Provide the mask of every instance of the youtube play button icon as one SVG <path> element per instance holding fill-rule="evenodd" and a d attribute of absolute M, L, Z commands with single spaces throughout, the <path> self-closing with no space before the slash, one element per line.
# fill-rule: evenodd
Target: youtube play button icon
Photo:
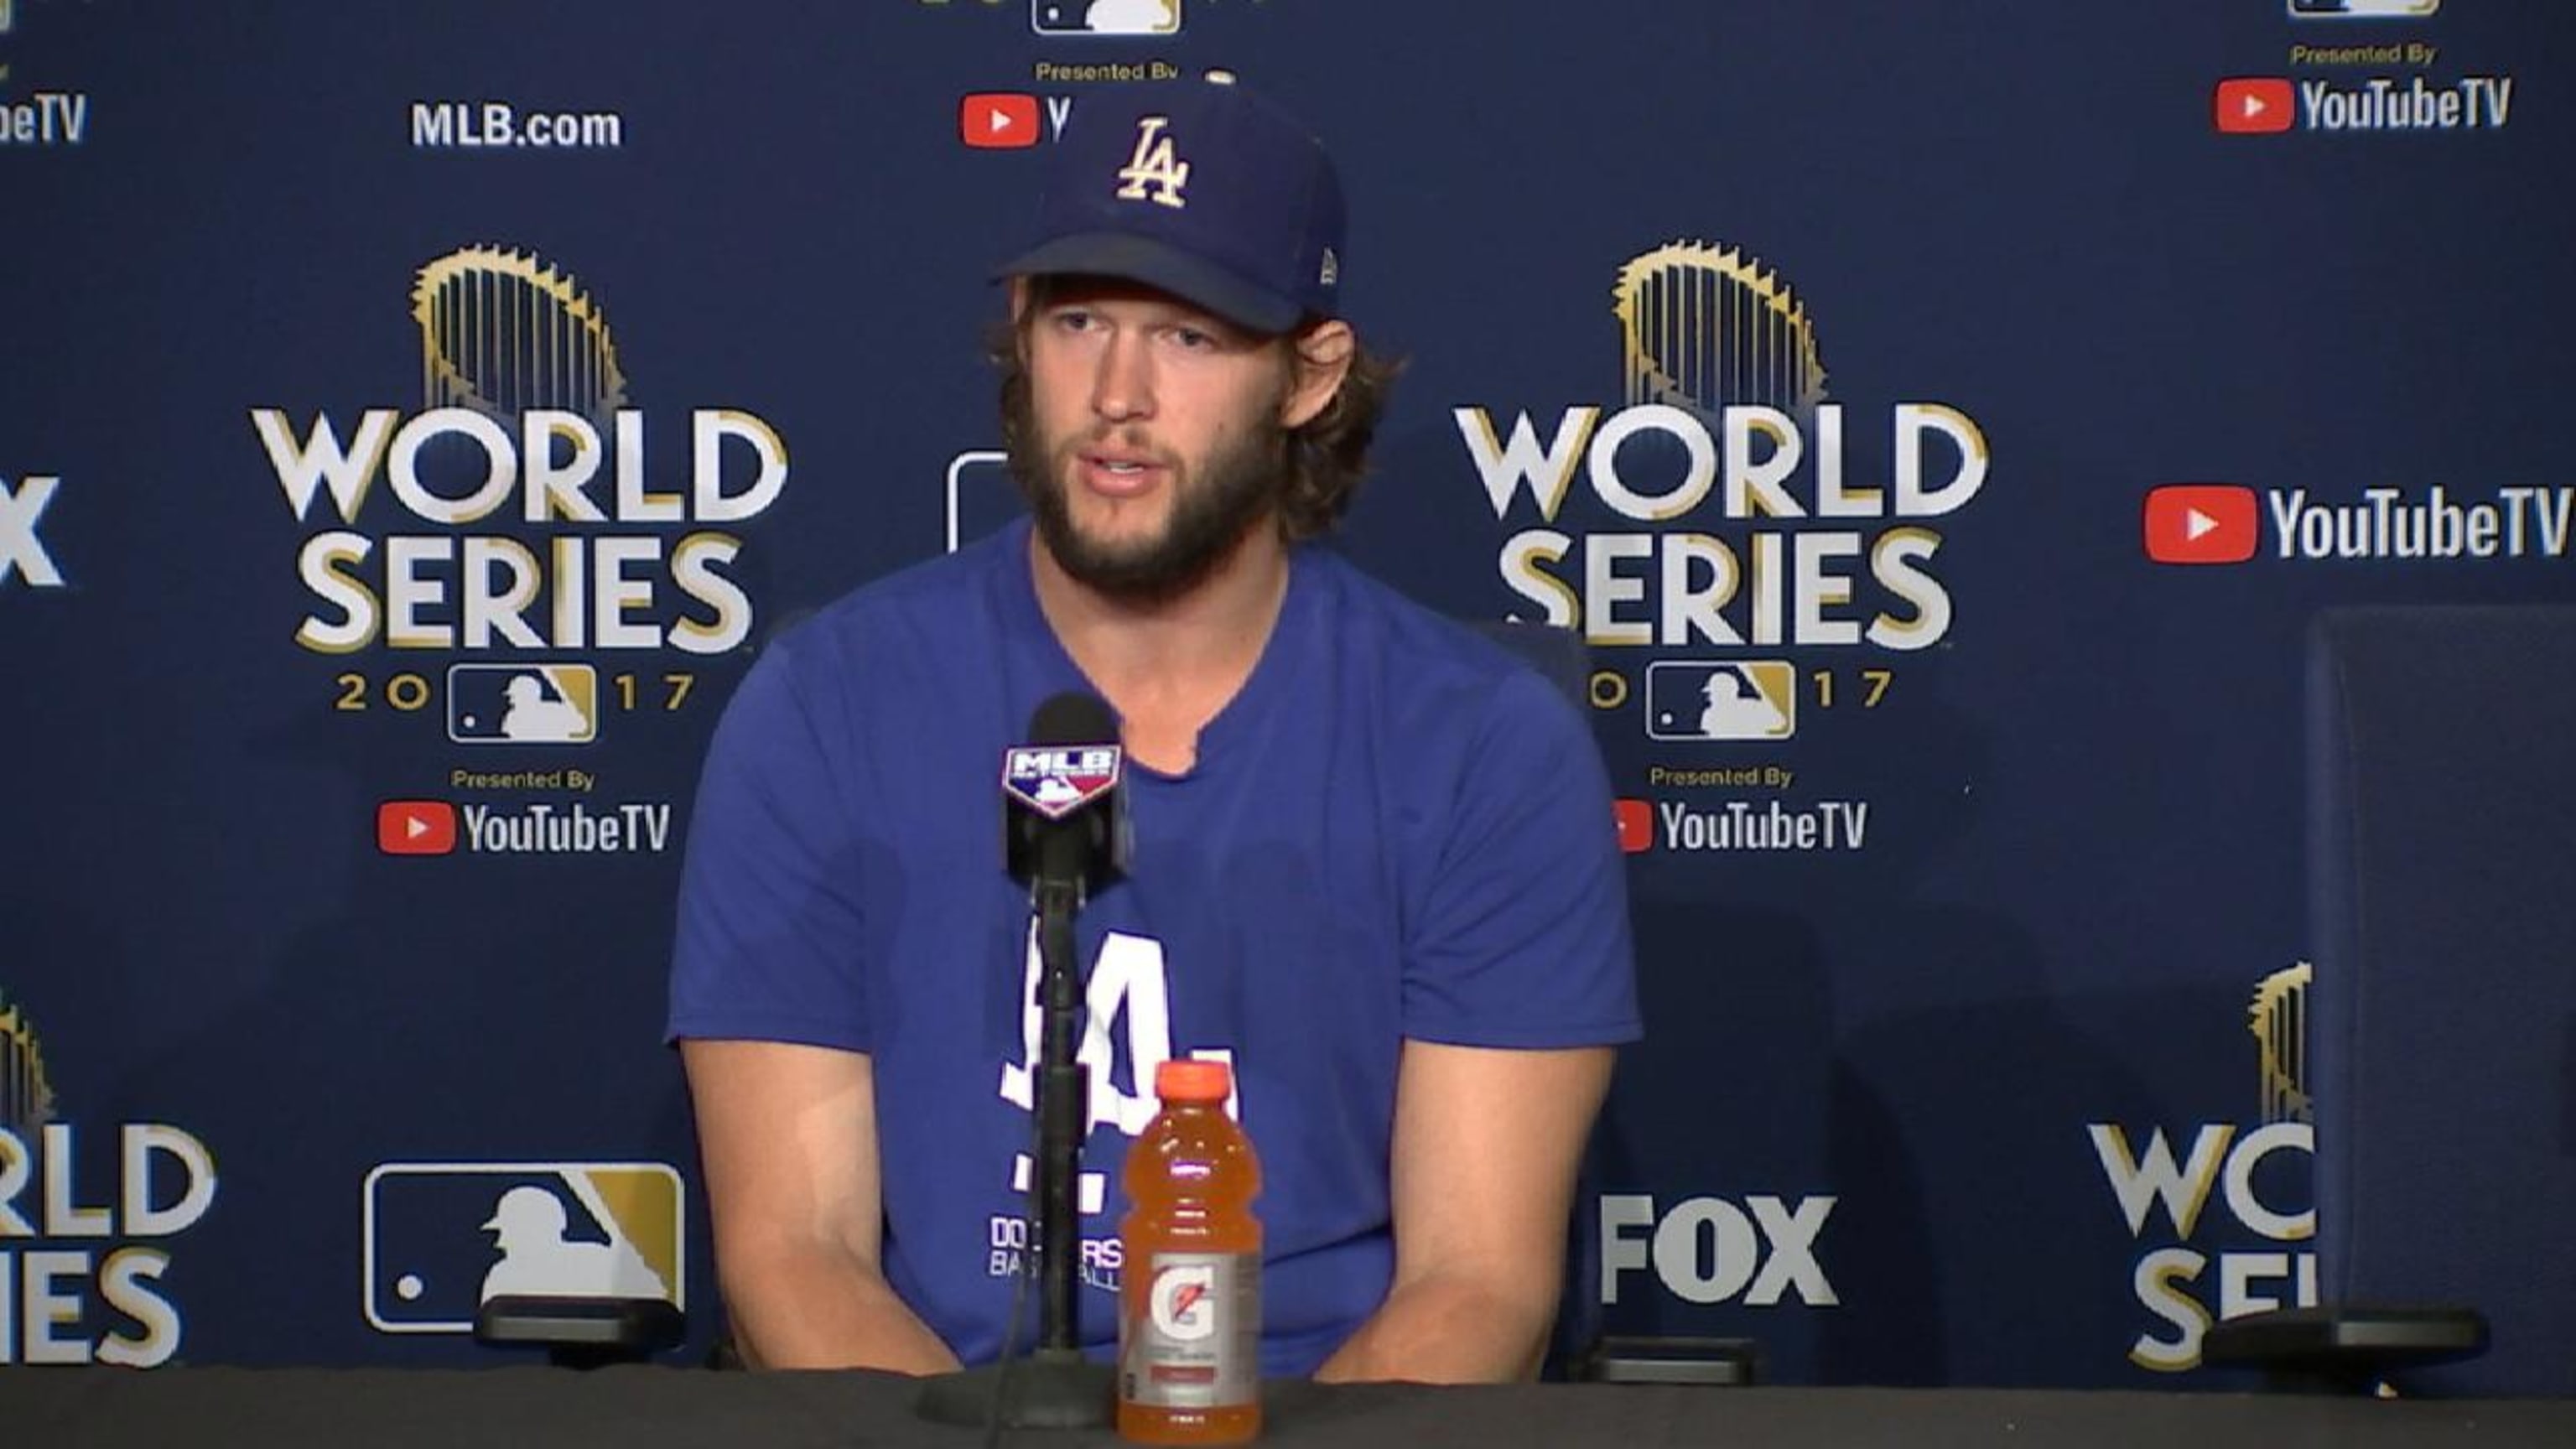
<path fill-rule="evenodd" d="M 2295 100 L 2291 82 L 2283 77 L 2221 79 L 2216 85 L 2213 102 L 2213 116 L 2218 132 L 2233 134 L 2263 134 L 2284 132 L 2292 128 L 2295 117 Z"/>
<path fill-rule="evenodd" d="M 2143 546 L 2149 558 L 2160 563 L 2194 565 L 2241 563 L 2253 557 L 2260 541 L 2259 505 L 2252 489 L 2237 485 L 2181 484 L 2156 487 L 2145 496 Z"/>
<path fill-rule="evenodd" d="M 456 851 L 459 819 L 453 804 L 434 800 L 389 800 L 380 803 L 377 814 L 377 842 L 380 852 L 390 855 L 444 855 Z"/>
<path fill-rule="evenodd" d="M 959 139 L 969 147 L 980 149 L 1015 149 L 1035 146 L 1040 138 L 1040 108 L 1038 96 L 1026 93 L 970 93 L 961 98 L 959 117 Z"/>

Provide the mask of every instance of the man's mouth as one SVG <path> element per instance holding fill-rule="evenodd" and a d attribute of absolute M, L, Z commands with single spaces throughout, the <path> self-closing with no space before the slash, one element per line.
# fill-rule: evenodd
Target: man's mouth
<path fill-rule="evenodd" d="M 1120 452 L 1085 452 L 1080 455 L 1085 481 L 1095 491 L 1117 496 L 1126 496 L 1141 492 L 1158 480 L 1164 471 L 1163 466 L 1152 457 Z"/>

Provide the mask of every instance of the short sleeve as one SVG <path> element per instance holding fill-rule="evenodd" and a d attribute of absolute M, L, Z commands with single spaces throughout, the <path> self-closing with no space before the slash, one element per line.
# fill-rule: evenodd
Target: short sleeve
<path fill-rule="evenodd" d="M 1405 1036 L 1457 1045 L 1540 1048 L 1618 1043 L 1640 1036 L 1625 878 L 1605 769 L 1585 722 L 1556 688 L 1531 670 L 1512 672 L 1493 690 L 1456 785 L 1423 905 L 1410 924 L 1401 1014 Z"/>
<path fill-rule="evenodd" d="M 854 738 L 846 721 L 818 709 L 800 686 L 792 638 L 771 649 L 746 676 L 714 733 L 692 814 L 677 910 L 667 1037 L 774 1040 L 869 1051 L 870 1021 L 864 986 L 864 914 L 859 869 L 860 841 L 848 803 Z"/>

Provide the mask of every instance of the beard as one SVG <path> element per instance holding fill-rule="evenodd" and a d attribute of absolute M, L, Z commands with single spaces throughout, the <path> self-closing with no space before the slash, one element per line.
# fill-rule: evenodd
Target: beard
<path fill-rule="evenodd" d="M 1287 457 L 1288 431 L 1269 408 L 1262 409 L 1247 432 L 1218 446 L 1194 465 L 1160 449 L 1155 461 L 1168 470 L 1170 503 L 1160 532 L 1135 539 L 1109 540 L 1084 534 L 1072 518 L 1069 478 L 1083 449 L 1106 439 L 1102 432 L 1053 440 L 1041 439 L 1026 388 L 1005 402 L 1004 430 L 1010 471 L 1030 505 L 1036 531 L 1053 559 L 1072 579 L 1104 595 L 1129 604 L 1159 604 L 1186 594 L 1208 579 L 1253 530 L 1274 517 Z M 1130 433 L 1130 446 L 1144 441 Z"/>

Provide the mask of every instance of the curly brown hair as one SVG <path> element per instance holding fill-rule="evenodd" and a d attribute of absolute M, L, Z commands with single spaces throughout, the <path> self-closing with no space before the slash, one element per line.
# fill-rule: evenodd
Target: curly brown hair
<path fill-rule="evenodd" d="M 1381 356 L 1355 343 L 1351 366 L 1332 398 L 1307 422 L 1283 434 L 1277 502 L 1282 535 L 1294 543 L 1330 532 L 1346 513 L 1368 468 L 1368 454 L 1392 384 L 1405 365 L 1402 358 Z M 1003 441 L 1011 458 L 1026 458 L 1034 419 L 1030 380 L 1021 349 L 1026 328 L 1044 307 L 1060 278 L 1032 277 L 1029 302 L 1018 318 L 998 322 L 985 339 L 988 358 L 1000 372 L 999 399 Z M 1285 363 L 1295 343 L 1295 333 L 1273 338 Z"/>

